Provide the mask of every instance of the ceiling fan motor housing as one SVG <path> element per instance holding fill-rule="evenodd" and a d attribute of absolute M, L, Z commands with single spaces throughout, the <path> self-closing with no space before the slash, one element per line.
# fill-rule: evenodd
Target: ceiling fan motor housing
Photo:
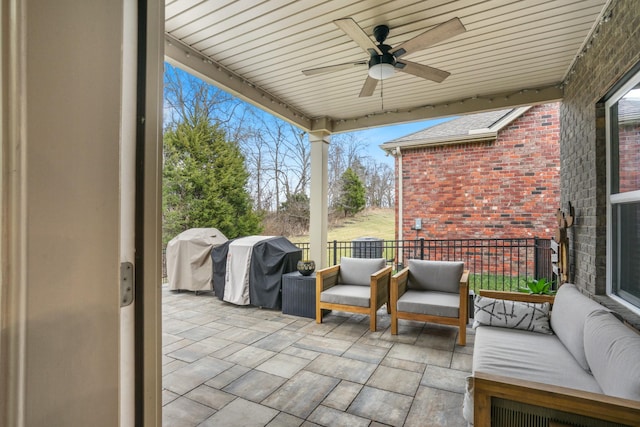
<path fill-rule="evenodd" d="M 389 64 L 395 67 L 396 60 L 395 56 L 389 52 L 392 46 L 381 44 L 377 47 L 382 51 L 382 55 L 376 53 L 372 53 L 369 62 L 369 67 L 379 64 Z"/>

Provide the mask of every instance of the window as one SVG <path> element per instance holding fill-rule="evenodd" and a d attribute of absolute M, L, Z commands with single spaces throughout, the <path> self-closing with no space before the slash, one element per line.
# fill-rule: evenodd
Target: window
<path fill-rule="evenodd" d="M 608 177 L 607 230 L 608 234 L 607 247 L 607 284 L 609 294 L 640 313 L 640 72 L 637 72 L 606 101 L 608 151 L 607 158 Z"/>

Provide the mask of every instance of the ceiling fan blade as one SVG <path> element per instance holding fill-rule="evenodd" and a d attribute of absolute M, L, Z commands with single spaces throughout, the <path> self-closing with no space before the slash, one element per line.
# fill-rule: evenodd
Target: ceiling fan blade
<path fill-rule="evenodd" d="M 391 53 L 398 58 L 406 54 L 421 50 L 450 38 L 459 34 L 464 33 L 466 29 L 459 18 L 452 18 L 452 19 L 436 26 L 426 31 L 390 50 Z"/>
<path fill-rule="evenodd" d="M 367 76 L 367 77 L 359 95 L 359 97 L 367 97 L 372 95 L 377 85 L 378 80 Z"/>
<path fill-rule="evenodd" d="M 450 74 L 450 73 L 439 69 L 416 63 L 408 61 L 403 60 L 396 62 L 396 68 L 400 71 L 410 74 L 439 83 L 446 79 Z"/>
<path fill-rule="evenodd" d="M 302 71 L 303 75 L 309 76 L 326 73 L 349 69 L 358 67 L 363 65 L 367 65 L 367 61 L 360 61 L 358 62 L 354 62 L 334 65 L 303 70 Z"/>
<path fill-rule="evenodd" d="M 369 54 L 371 54 L 371 49 L 378 54 L 383 54 L 373 41 L 352 18 L 344 18 L 332 21 L 341 29 Z"/>

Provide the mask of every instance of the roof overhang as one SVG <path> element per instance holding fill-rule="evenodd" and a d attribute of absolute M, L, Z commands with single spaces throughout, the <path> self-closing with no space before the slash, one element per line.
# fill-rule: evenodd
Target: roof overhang
<path fill-rule="evenodd" d="M 603 16 L 611 0 L 532 0 L 525 2 L 514 0 L 492 0 L 491 5 L 467 0 L 442 4 L 401 0 L 381 4 L 376 0 L 302 1 L 287 0 L 241 5 L 236 2 L 208 0 L 166 0 L 165 53 L 167 61 L 307 131 L 341 132 L 483 111 L 558 101 L 563 98 L 563 83 L 600 24 L 604 26 Z M 364 59 L 362 49 L 332 22 L 347 16 L 353 18 L 368 35 L 377 24 L 388 24 L 391 30 L 387 43 L 394 46 L 453 17 L 459 17 L 467 28 L 466 32 L 411 55 L 410 60 L 449 71 L 452 75 L 440 84 L 401 73 L 381 83 L 372 97 L 358 98 L 367 71 L 358 68 L 310 77 L 302 74 L 303 69 Z"/>

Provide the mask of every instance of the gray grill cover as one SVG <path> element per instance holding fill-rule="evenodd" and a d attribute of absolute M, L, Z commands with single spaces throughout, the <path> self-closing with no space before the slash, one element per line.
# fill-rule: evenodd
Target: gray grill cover
<path fill-rule="evenodd" d="M 283 237 L 278 236 L 268 238 L 260 241 L 253 246 L 249 273 L 249 288 L 250 304 L 255 306 L 274 309 L 281 309 L 281 283 L 282 275 L 291 272 L 296 271 L 297 263 L 302 257 L 302 251 L 287 239 Z M 213 286 L 216 296 L 222 300 L 224 296 L 227 260 L 230 244 L 234 240 L 230 240 L 212 249 L 211 254 L 213 273 Z"/>

